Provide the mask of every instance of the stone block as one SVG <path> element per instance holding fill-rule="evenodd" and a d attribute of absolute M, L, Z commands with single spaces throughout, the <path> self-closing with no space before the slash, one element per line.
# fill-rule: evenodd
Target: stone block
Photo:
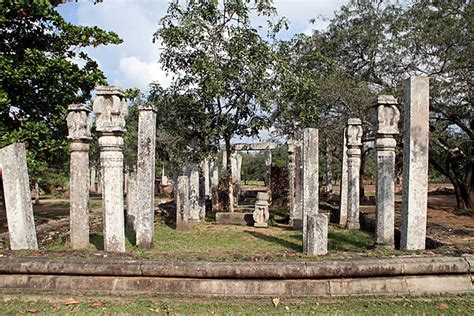
<path fill-rule="evenodd" d="M 254 222 L 253 215 L 253 213 L 237 213 L 221 212 L 217 212 L 216 215 L 216 223 L 219 224 L 229 224 L 234 225 L 249 226 L 253 226 Z"/>
<path fill-rule="evenodd" d="M 306 242 L 307 242 L 305 254 L 309 256 L 314 256 L 323 255 L 327 254 L 328 250 L 328 230 L 329 220 L 327 216 L 322 214 L 315 214 L 307 216 L 307 233 Z"/>

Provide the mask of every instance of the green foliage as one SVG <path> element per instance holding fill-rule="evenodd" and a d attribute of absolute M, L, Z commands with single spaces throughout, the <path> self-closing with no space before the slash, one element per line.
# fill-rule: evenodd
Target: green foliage
<path fill-rule="evenodd" d="M 114 33 L 104 31 L 97 27 L 75 26 L 65 21 L 54 8 L 58 1 L 36 0 L 32 1 L 20 0 L 4 0 L 1 5 L 0 28 L 1 41 L 0 70 L 2 74 L 0 81 L 0 148 L 15 141 L 27 143 L 29 167 L 35 177 L 49 167 L 59 167 L 63 169 L 67 150 L 65 138 L 67 134 L 66 124 L 67 104 L 83 102 L 89 99 L 96 84 L 106 83 L 103 73 L 99 69 L 97 63 L 81 50 L 85 47 L 120 43 L 121 39 Z"/>

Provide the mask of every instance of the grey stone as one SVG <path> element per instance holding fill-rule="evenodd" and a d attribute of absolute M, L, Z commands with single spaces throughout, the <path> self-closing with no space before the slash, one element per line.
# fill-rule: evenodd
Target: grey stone
<path fill-rule="evenodd" d="M 376 162 L 377 166 L 376 171 L 376 245 L 394 249 L 395 243 L 394 233 L 395 227 L 395 186 L 394 182 L 395 172 L 395 157 L 396 141 L 394 137 L 398 132 L 398 123 L 400 116 L 396 100 L 393 96 L 379 96 L 374 105 L 377 114 L 376 121 L 377 130 L 375 146 L 376 150 Z"/>
<path fill-rule="evenodd" d="M 205 220 L 206 212 L 206 205 L 205 184 L 205 177 L 204 172 L 203 165 L 202 163 L 198 166 L 199 168 L 199 201 L 198 199 L 199 205 L 199 216 L 200 220 Z"/>
<path fill-rule="evenodd" d="M 347 133 L 348 151 L 347 149 L 348 161 L 348 215 L 347 228 L 352 229 L 360 229 L 359 216 L 359 207 L 360 189 L 359 182 L 360 176 L 361 154 L 362 138 L 363 132 L 361 119 L 355 118 L 350 118 L 348 121 Z"/>
<path fill-rule="evenodd" d="M 233 213 L 225 212 L 217 212 L 216 215 L 216 224 L 229 225 L 230 225 L 253 226 L 254 222 L 253 215 L 253 213 L 243 213 L 237 212 Z"/>
<path fill-rule="evenodd" d="M 89 143 L 91 139 L 91 124 L 89 115 L 91 111 L 84 104 L 73 104 L 68 106 L 67 124 L 69 133 L 68 138 L 70 141 L 70 197 L 70 240 L 73 249 L 86 249 L 89 245 L 89 187 L 90 183 L 89 156 Z"/>
<path fill-rule="evenodd" d="M 339 225 L 346 227 L 347 223 L 348 211 L 348 168 L 347 145 L 347 128 L 344 128 L 343 133 L 343 142 L 341 154 L 341 171 L 340 192 L 340 196 L 339 217 Z"/>
<path fill-rule="evenodd" d="M 326 156 L 326 193 L 328 197 L 332 196 L 333 192 L 333 183 L 332 164 L 333 156 L 332 152 L 332 148 L 331 144 L 327 143 Z"/>
<path fill-rule="evenodd" d="M 239 154 L 238 153 L 236 157 L 237 163 L 237 177 L 236 182 L 237 192 L 236 192 L 239 197 L 241 193 L 241 176 L 242 160 L 242 156 Z"/>
<path fill-rule="evenodd" d="M 137 213 L 138 213 L 137 206 L 138 192 L 137 179 L 137 175 L 136 171 L 132 171 L 127 178 L 127 182 L 128 182 L 127 186 L 126 197 L 126 223 L 127 229 L 131 230 L 136 233 L 136 229 Z"/>
<path fill-rule="evenodd" d="M 219 188 L 218 190 L 219 182 L 219 178 L 218 163 L 216 159 L 211 160 L 210 170 L 211 176 L 210 180 L 211 186 L 211 190 L 212 210 L 216 213 L 219 208 Z"/>
<path fill-rule="evenodd" d="M 287 164 L 288 172 L 288 186 L 289 214 L 290 220 L 289 218 L 290 225 L 294 225 L 293 224 L 295 217 L 295 212 L 296 208 L 295 203 L 295 172 L 296 174 L 295 165 L 295 143 L 294 139 L 290 138 L 287 142 L 288 154 L 288 166 Z"/>
<path fill-rule="evenodd" d="M 268 201 L 269 197 L 267 193 L 259 192 L 257 194 L 257 199 L 255 205 L 255 210 L 253 214 L 254 224 L 255 227 L 268 227 L 268 223 L 267 223 L 270 217 L 269 209 L 269 205 Z"/>
<path fill-rule="evenodd" d="M 294 209 L 293 228 L 298 229 L 302 229 L 303 225 L 303 193 L 304 189 L 303 184 L 303 175 L 304 171 L 303 166 L 303 153 L 302 142 L 298 141 L 295 145 L 295 194 Z"/>
<path fill-rule="evenodd" d="M 306 236 L 307 244 L 305 254 L 309 256 L 314 256 L 323 255 L 327 254 L 328 250 L 328 230 L 329 220 L 327 216 L 323 214 L 313 214 L 307 216 L 307 238 Z"/>
<path fill-rule="evenodd" d="M 429 140 L 429 77 L 412 77 L 406 80 L 405 85 L 404 119 L 403 184 L 402 218 L 400 248 L 410 250 L 425 249 L 427 214 L 428 168 Z"/>
<path fill-rule="evenodd" d="M 96 181 L 97 173 L 96 168 L 93 164 L 90 168 L 90 193 L 97 193 L 97 179 Z"/>
<path fill-rule="evenodd" d="M 136 241 L 138 246 L 142 248 L 153 248 L 154 222 L 154 208 L 155 178 L 155 154 L 156 132 L 156 119 L 157 111 L 155 106 L 151 104 L 146 104 L 139 107 L 138 132 L 137 174 L 137 185 L 140 191 L 137 197 L 137 220 L 135 224 L 136 230 Z"/>
<path fill-rule="evenodd" d="M 31 197 L 30 185 L 27 166 L 25 144 L 16 143 L 0 149 L 0 167 L 3 183 L 4 198 L 10 243 L 10 249 L 14 250 L 31 249 L 38 249 Z"/>
<path fill-rule="evenodd" d="M 266 173 L 266 185 L 269 203 L 271 204 L 272 200 L 271 182 L 272 176 L 271 172 L 272 162 L 272 154 L 271 149 L 272 148 L 268 147 L 265 150 L 265 164 L 267 172 Z"/>
<path fill-rule="evenodd" d="M 111 87 L 101 86 L 96 89 L 97 96 L 93 104 L 93 109 L 96 119 L 96 129 L 100 134 L 99 141 L 101 169 L 101 178 L 104 214 L 104 247 L 106 251 L 113 252 L 125 252 L 125 237 L 123 189 L 123 140 L 122 136 L 125 130 L 125 119 L 128 114 L 128 108 L 125 100 L 123 91 L 117 87 Z"/>
<path fill-rule="evenodd" d="M 312 128 L 305 128 L 303 132 L 303 248 L 304 252 L 307 252 L 307 220 L 308 216 L 318 214 L 319 202 L 319 152 L 318 129 Z"/>
<path fill-rule="evenodd" d="M 176 209 L 176 230 L 188 230 L 189 205 L 189 193 L 188 188 L 189 184 L 189 180 L 187 176 L 178 176 L 177 183 Z"/>
<path fill-rule="evenodd" d="M 195 163 L 188 163 L 188 167 L 189 185 L 189 219 L 188 217 L 189 222 L 199 222 L 200 218 L 201 210 L 199 198 L 200 191 L 199 186 L 199 166 Z"/>
<path fill-rule="evenodd" d="M 256 150 L 264 150 L 268 149 L 272 150 L 277 148 L 277 144 L 270 142 L 262 142 L 260 143 L 249 143 L 233 144 L 232 146 L 233 150 L 237 151 Z"/>
<path fill-rule="evenodd" d="M 202 169 L 203 174 L 204 178 L 204 194 L 206 199 L 210 198 L 210 170 L 209 159 L 207 158 L 205 158 L 203 162 Z"/>

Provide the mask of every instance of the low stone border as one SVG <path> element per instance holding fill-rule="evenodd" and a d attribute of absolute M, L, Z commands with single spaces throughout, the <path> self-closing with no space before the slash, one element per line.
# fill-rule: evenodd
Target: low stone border
<path fill-rule="evenodd" d="M 257 262 L 229 263 L 191 262 L 167 262 L 132 260 L 81 259 L 17 258 L 0 258 L 0 290 L 27 290 L 105 292 L 109 293 L 140 292 L 181 295 L 254 296 L 319 296 L 381 294 L 463 293 L 473 291 L 471 274 L 474 270 L 474 256 L 458 257 L 414 257 L 312 262 Z"/>

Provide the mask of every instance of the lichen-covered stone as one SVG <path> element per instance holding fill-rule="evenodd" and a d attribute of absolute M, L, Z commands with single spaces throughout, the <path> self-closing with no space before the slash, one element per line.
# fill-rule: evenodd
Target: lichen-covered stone
<path fill-rule="evenodd" d="M 360 188 L 359 183 L 360 173 L 361 157 L 362 136 L 363 132 L 361 119 L 355 118 L 350 118 L 348 121 L 347 131 L 348 151 L 347 149 L 348 161 L 348 213 L 347 228 L 352 229 L 360 229 L 359 216 L 359 208 Z"/>

